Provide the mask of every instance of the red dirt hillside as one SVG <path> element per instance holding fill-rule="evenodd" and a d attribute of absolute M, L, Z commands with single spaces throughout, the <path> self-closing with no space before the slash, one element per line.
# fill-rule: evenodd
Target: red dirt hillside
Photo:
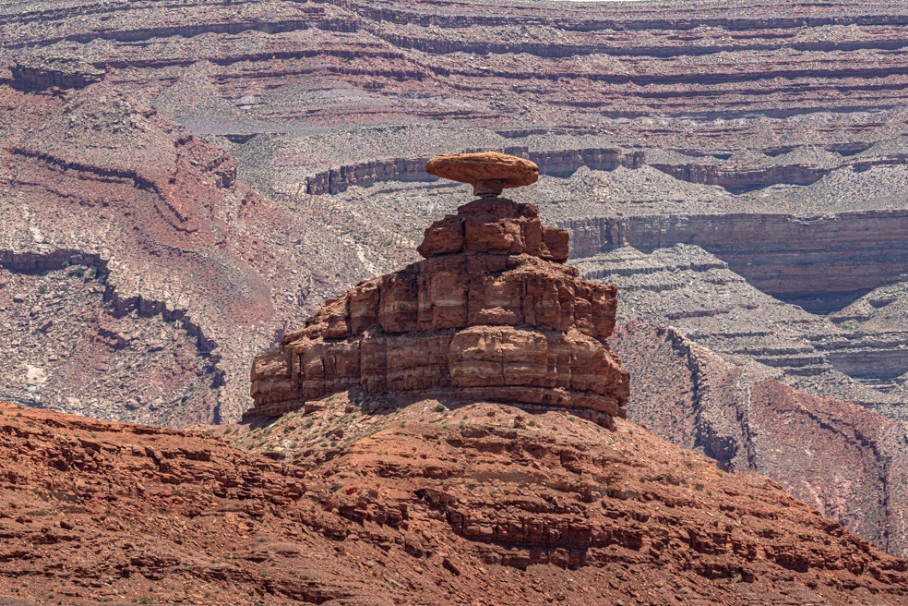
<path fill-rule="evenodd" d="M 310 417 L 291 412 L 273 426 L 241 437 L 266 449 L 284 443 L 284 457 L 252 453 L 200 434 L 92 420 L 0 404 L 0 593 L 39 604 L 86 604 L 135 600 L 158 604 L 501 604 L 505 603 L 742 604 L 908 604 L 908 563 L 883 554 L 790 497 L 763 477 L 722 473 L 706 457 L 674 447 L 619 418 L 614 432 L 560 411 L 531 416 L 505 405 L 477 403 L 448 412 L 435 401 L 418 401 L 385 415 L 361 415 L 346 398 L 335 397 Z"/>

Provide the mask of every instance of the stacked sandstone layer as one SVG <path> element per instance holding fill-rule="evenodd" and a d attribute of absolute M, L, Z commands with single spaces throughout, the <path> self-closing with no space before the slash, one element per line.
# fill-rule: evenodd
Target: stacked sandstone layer
<path fill-rule="evenodd" d="M 426 259 L 396 272 L 360 284 L 321 309 L 303 329 L 284 338 L 279 349 L 257 356 L 252 367 L 252 393 L 256 405 L 246 416 L 276 416 L 301 407 L 307 401 L 356 387 L 368 394 L 391 392 L 422 394 L 443 392 L 452 397 L 575 409 L 604 424 L 622 415 L 629 391 L 629 377 L 605 342 L 613 331 L 617 302 L 616 287 L 579 280 L 577 270 L 564 264 L 568 256 L 568 233 L 542 224 L 535 206 L 494 198 L 473 201 L 427 229 L 419 251 Z"/>

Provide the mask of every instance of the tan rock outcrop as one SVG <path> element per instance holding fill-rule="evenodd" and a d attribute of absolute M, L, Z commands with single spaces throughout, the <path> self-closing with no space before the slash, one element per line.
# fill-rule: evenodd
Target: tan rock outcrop
<path fill-rule="evenodd" d="M 331 393 L 357 387 L 370 394 L 387 392 L 447 392 L 450 396 L 587 410 L 590 417 L 609 425 L 613 416 L 620 416 L 628 395 L 628 378 L 615 354 L 604 344 L 614 327 L 617 299 L 616 287 L 579 280 L 577 269 L 563 264 L 568 254 L 568 233 L 542 225 L 535 206 L 497 198 L 472 201 L 427 229 L 419 251 L 426 259 L 396 272 L 360 284 L 321 309 L 302 329 L 283 338 L 280 349 L 257 356 L 252 371 L 254 406 L 247 416 L 276 416 Z"/>

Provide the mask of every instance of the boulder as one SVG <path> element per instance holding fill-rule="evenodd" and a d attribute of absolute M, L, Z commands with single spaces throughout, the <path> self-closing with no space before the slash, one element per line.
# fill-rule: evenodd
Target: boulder
<path fill-rule="evenodd" d="M 475 195 L 494 197 L 501 193 L 506 188 L 514 188 L 536 183 L 539 173 L 538 165 L 528 160 L 503 153 L 487 151 L 487 152 L 440 155 L 433 158 L 427 163 L 425 169 L 427 173 L 444 178 L 473 185 Z"/>

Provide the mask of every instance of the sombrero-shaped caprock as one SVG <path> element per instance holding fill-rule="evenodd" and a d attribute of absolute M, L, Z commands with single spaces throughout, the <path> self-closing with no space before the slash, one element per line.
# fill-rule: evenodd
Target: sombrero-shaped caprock
<path fill-rule="evenodd" d="M 486 152 L 443 155 L 436 156 L 427 162 L 425 169 L 427 173 L 447 179 L 473 185 L 475 195 L 485 197 L 497 196 L 505 189 L 520 187 L 537 182 L 539 172 L 538 165 L 528 160 L 510 155 L 490 151 Z"/>

